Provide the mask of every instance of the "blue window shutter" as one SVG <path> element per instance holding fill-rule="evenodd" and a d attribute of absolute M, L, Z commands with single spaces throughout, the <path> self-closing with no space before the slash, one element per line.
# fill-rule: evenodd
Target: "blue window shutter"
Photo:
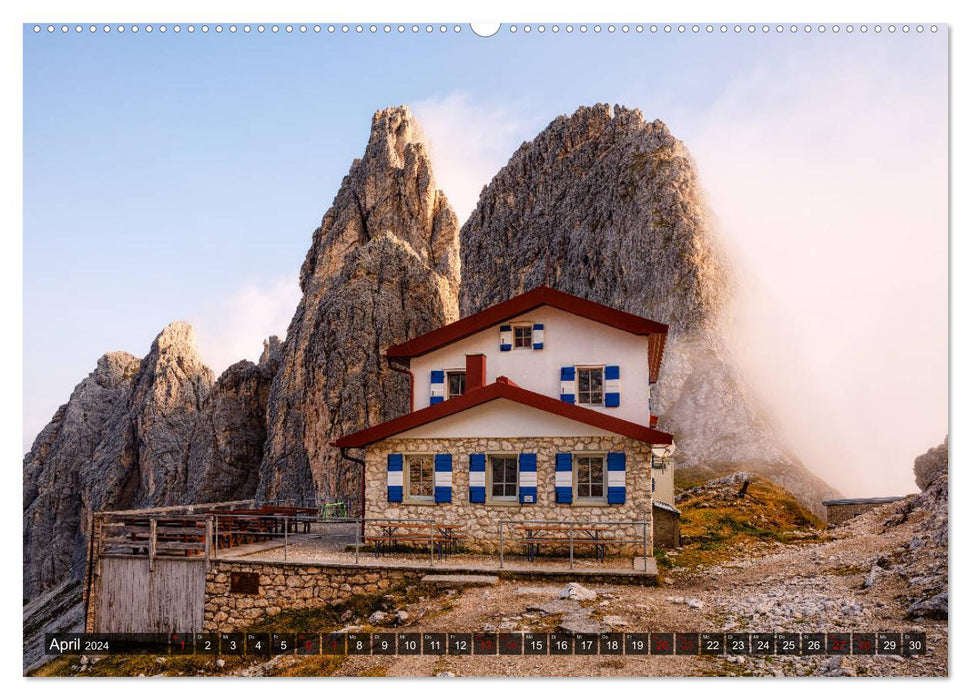
<path fill-rule="evenodd" d="M 544 324 L 538 323 L 533 325 L 532 334 L 532 350 L 542 350 L 544 346 Z"/>
<path fill-rule="evenodd" d="M 444 401 L 445 391 L 445 372 L 442 370 L 432 370 L 430 380 L 430 394 L 429 405 L 434 405 Z"/>
<path fill-rule="evenodd" d="M 560 400 L 573 405 L 576 401 L 576 374 L 575 367 L 571 366 L 561 367 L 561 379 Z"/>
<path fill-rule="evenodd" d="M 535 504 L 537 501 L 537 455 L 534 453 L 521 453 L 519 456 L 519 470 L 518 478 L 519 502 L 522 504 Z"/>
<path fill-rule="evenodd" d="M 626 500 L 626 454 L 622 452 L 615 452 L 607 454 L 607 500 L 608 504 L 624 504 Z"/>
<path fill-rule="evenodd" d="M 436 454 L 434 461 L 434 501 L 437 503 L 450 503 L 452 500 L 452 458 L 451 454 Z"/>
<path fill-rule="evenodd" d="M 479 453 L 469 455 L 469 503 L 486 503 L 486 455 Z"/>
<path fill-rule="evenodd" d="M 571 453 L 557 453 L 555 457 L 555 485 L 556 503 L 561 504 L 570 504 L 573 500 L 573 461 Z"/>
<path fill-rule="evenodd" d="M 500 351 L 512 351 L 513 336 L 512 325 L 502 325 L 500 328 Z"/>
<path fill-rule="evenodd" d="M 605 407 L 616 407 L 620 406 L 620 366 L 607 365 L 604 370 L 604 382 L 605 386 L 604 403 Z"/>
<path fill-rule="evenodd" d="M 387 496 L 388 502 L 403 502 L 403 456 L 400 454 L 388 454 L 387 461 Z"/>

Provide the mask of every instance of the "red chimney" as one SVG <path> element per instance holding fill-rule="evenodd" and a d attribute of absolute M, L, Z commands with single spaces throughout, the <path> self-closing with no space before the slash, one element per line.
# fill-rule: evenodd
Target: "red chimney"
<path fill-rule="evenodd" d="M 483 388 L 486 384 L 486 356 L 483 354 L 470 354 L 466 356 L 466 391 L 472 391 Z"/>

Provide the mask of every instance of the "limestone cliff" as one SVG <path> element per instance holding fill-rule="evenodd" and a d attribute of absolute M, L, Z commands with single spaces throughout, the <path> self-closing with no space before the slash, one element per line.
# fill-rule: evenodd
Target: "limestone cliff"
<path fill-rule="evenodd" d="M 259 497 L 265 499 L 351 498 L 359 489 L 357 466 L 344 460 L 329 443 L 338 436 L 391 418 L 408 410 L 408 377 L 389 370 L 382 356 L 385 348 L 456 319 L 459 275 L 457 218 L 442 192 L 435 187 L 430 161 L 415 119 L 405 106 L 376 112 L 363 158 L 354 161 L 321 225 L 316 230 L 300 275 L 302 298 L 289 327 L 278 372 L 270 393 L 267 417 L 268 439 L 260 476 Z"/>
<path fill-rule="evenodd" d="M 24 597 L 29 598 L 72 575 L 77 579 L 83 566 L 84 546 L 81 523 L 81 473 L 91 465 L 106 434 L 106 428 L 127 410 L 127 402 L 139 364 L 137 357 L 121 352 L 112 352 L 100 358 L 94 371 L 76 386 L 68 402 L 59 408 L 50 422 L 38 435 L 24 460 L 23 488 L 24 506 L 23 523 Z"/>
<path fill-rule="evenodd" d="M 213 385 L 213 374 L 197 354 L 190 325 L 178 321 L 163 329 L 143 360 L 122 352 L 107 353 L 38 436 L 24 460 L 23 578 L 25 598 L 30 598 L 66 580 L 79 580 L 83 572 L 90 518 L 96 511 L 236 498 L 254 493 L 265 433 L 265 402 L 278 361 L 278 347 L 272 344 L 258 365 L 243 362 L 233 366 Z"/>
<path fill-rule="evenodd" d="M 186 503 L 200 503 L 253 498 L 256 491 L 266 434 L 266 410 L 270 387 L 280 363 L 281 342 L 273 335 L 264 345 L 264 351 L 258 364 L 243 360 L 226 369 L 213 386 L 197 422 L 190 440 L 187 467 L 187 488 L 182 500 Z"/>
<path fill-rule="evenodd" d="M 713 237 L 695 171 L 688 152 L 661 121 L 646 122 L 639 110 L 598 104 L 555 119 L 535 139 L 522 145 L 482 192 L 477 207 L 461 230 L 462 269 L 461 310 L 464 316 L 546 282 L 559 289 L 667 323 L 671 329 L 652 410 L 661 417 L 660 428 L 674 434 L 679 447 L 675 462 L 682 466 L 752 469 L 766 473 L 818 514 L 821 500 L 836 492 L 804 469 L 777 439 L 733 366 L 721 334 L 722 312 L 732 290 L 731 272 Z"/>

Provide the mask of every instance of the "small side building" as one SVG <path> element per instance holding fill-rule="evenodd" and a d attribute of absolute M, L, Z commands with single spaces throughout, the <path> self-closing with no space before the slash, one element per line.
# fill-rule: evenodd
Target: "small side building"
<path fill-rule="evenodd" d="M 669 549 L 680 547 L 680 511 L 673 506 L 662 501 L 654 500 L 653 505 L 654 546 Z"/>
<path fill-rule="evenodd" d="M 880 505 L 903 500 L 902 495 L 892 497 L 858 498 L 829 500 L 821 502 L 826 509 L 826 519 L 828 525 L 837 525 L 868 511 Z"/>

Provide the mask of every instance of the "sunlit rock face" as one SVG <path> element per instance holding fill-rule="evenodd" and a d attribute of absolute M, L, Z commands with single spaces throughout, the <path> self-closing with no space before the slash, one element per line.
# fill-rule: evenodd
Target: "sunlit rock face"
<path fill-rule="evenodd" d="M 363 158 L 355 160 L 314 237 L 300 274 L 302 298 L 289 327 L 278 372 L 269 397 L 266 451 L 260 474 L 259 497 L 266 499 L 346 498 L 360 493 L 360 466 L 343 458 L 330 444 L 335 438 L 408 412 L 410 391 L 407 376 L 390 370 L 382 355 L 386 348 L 455 320 L 458 312 L 458 220 L 443 193 L 435 187 L 429 156 L 416 122 L 408 107 L 398 107 L 376 112 Z"/>
<path fill-rule="evenodd" d="M 815 512 L 822 515 L 821 500 L 837 493 L 802 467 L 783 446 L 734 367 L 722 335 L 721 322 L 733 288 L 730 270 L 713 236 L 697 176 L 687 150 L 660 121 L 646 122 L 639 110 L 598 104 L 555 119 L 531 141 L 523 144 L 483 190 L 478 205 L 460 231 L 463 280 L 459 302 L 464 316 L 547 282 L 558 289 L 669 324 L 670 332 L 659 382 L 652 397 L 651 412 L 660 416 L 659 428 L 676 435 L 676 465 L 717 471 L 746 468 L 766 473 Z"/>

